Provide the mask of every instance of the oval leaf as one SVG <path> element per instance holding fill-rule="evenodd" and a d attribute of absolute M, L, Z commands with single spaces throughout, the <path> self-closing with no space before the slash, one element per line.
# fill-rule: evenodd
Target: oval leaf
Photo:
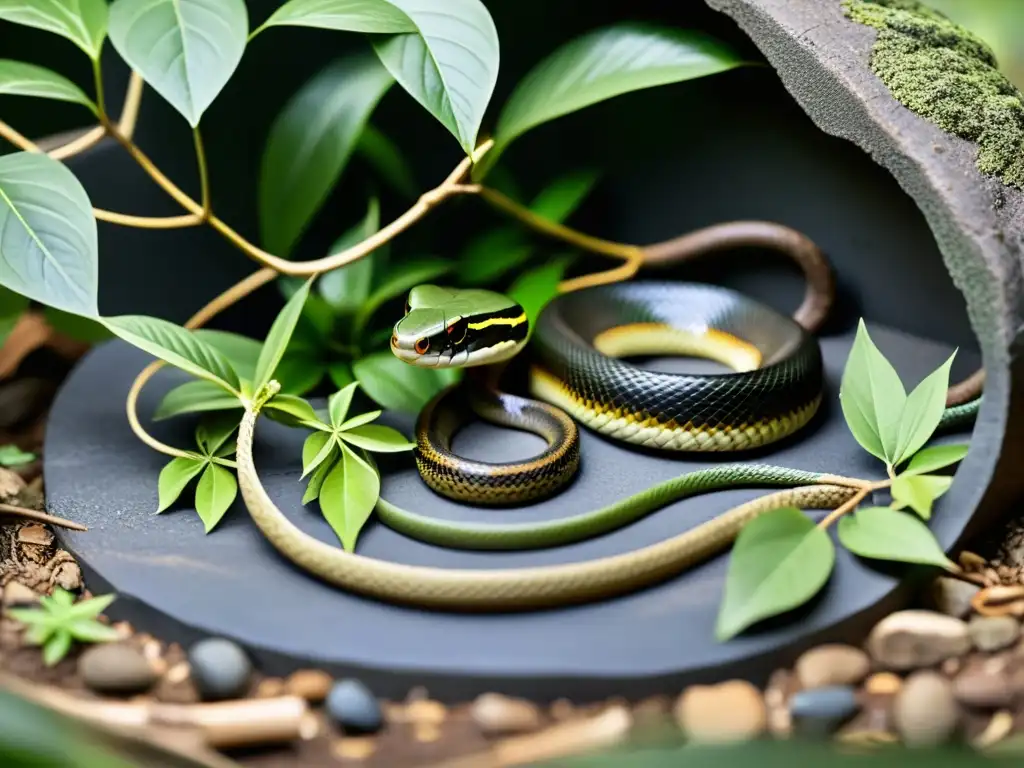
<path fill-rule="evenodd" d="M 207 344 L 191 331 L 170 322 L 154 317 L 126 315 L 101 319 L 105 326 L 120 338 L 168 363 L 202 379 L 208 380 L 236 393 L 240 387 L 239 379 L 227 358 L 215 348 Z"/>
<path fill-rule="evenodd" d="M 192 479 L 202 471 L 205 463 L 202 459 L 195 458 L 176 457 L 163 467 L 158 477 L 158 513 L 165 511 L 176 501 Z"/>
<path fill-rule="evenodd" d="M 86 93 L 68 79 L 48 69 L 27 63 L 4 59 L 0 63 L 0 95 L 14 95 L 44 98 L 82 104 L 96 114 L 98 110 Z"/>
<path fill-rule="evenodd" d="M 735 68 L 744 63 L 737 54 L 723 43 L 697 31 L 662 28 L 645 24 L 626 23 L 593 31 L 567 43 L 537 65 L 517 86 L 503 108 L 495 132 L 495 142 L 478 169 L 474 169 L 474 176 L 479 179 L 512 141 L 538 125 L 624 93 L 701 77 Z"/>
<path fill-rule="evenodd" d="M 459 369 L 439 369 L 423 368 L 404 363 L 389 352 L 378 352 L 355 361 L 353 371 L 363 391 L 385 409 L 417 414 L 429 400 L 444 388 L 458 379 Z"/>
<path fill-rule="evenodd" d="M 396 33 L 417 31 L 417 27 L 409 17 L 392 3 L 385 0 L 291 0 L 279 8 L 260 28 L 257 33 L 268 27 L 285 25 L 368 33 Z"/>
<path fill-rule="evenodd" d="M 197 485 L 195 496 L 195 508 L 204 525 L 205 532 L 208 533 L 214 529 L 235 500 L 238 489 L 237 481 L 233 473 L 220 465 L 210 463 L 206 467 Z"/>
<path fill-rule="evenodd" d="M 241 402 L 235 395 L 225 392 L 222 387 L 209 381 L 190 381 L 169 390 L 159 403 L 152 418 L 157 421 L 164 420 L 180 414 L 239 409 L 243 407 Z"/>
<path fill-rule="evenodd" d="M 317 421 L 316 413 L 310 404 L 305 400 L 298 396 L 283 394 L 278 394 L 263 406 L 269 411 L 277 413 L 268 413 L 268 416 L 294 426 L 304 425 L 309 422 Z"/>
<path fill-rule="evenodd" d="M 718 641 L 728 640 L 757 622 L 793 609 L 811 599 L 826 583 L 834 566 L 835 556 L 834 546 L 829 536 L 796 508 L 783 508 L 765 514 L 749 523 L 738 536 L 733 550 L 716 628 Z"/>
<path fill-rule="evenodd" d="M 252 380 L 254 376 L 258 359 L 262 349 L 261 341 L 242 335 L 225 331 L 203 328 L 193 330 L 194 334 L 209 345 L 219 350 L 230 362 L 241 378 L 248 380 Z"/>
<path fill-rule="evenodd" d="M 339 432 L 343 432 L 347 430 L 367 424 L 375 420 L 382 414 L 381 409 L 360 414 L 346 420 L 337 428 Z"/>
<path fill-rule="evenodd" d="M 952 444 L 931 447 L 920 451 L 915 454 L 902 474 L 905 476 L 923 474 L 935 471 L 960 462 L 966 455 L 970 446 L 966 444 Z"/>
<path fill-rule="evenodd" d="M 901 506 L 908 506 L 925 519 L 930 518 L 934 501 L 943 495 L 952 486 L 953 478 L 948 476 L 928 475 L 910 475 L 902 474 L 894 479 L 890 488 L 893 499 Z"/>
<path fill-rule="evenodd" d="M 344 549 L 350 552 L 354 550 L 359 533 L 375 507 L 380 492 L 380 482 L 378 474 L 350 449 L 346 447 L 342 449 L 342 457 L 326 477 L 319 494 L 320 506 L 325 518 L 341 541 Z"/>
<path fill-rule="evenodd" d="M 379 58 L 402 87 L 454 135 L 468 156 L 475 150 L 480 125 L 496 84 L 499 65 L 499 40 L 493 20 L 485 5 L 478 0 L 391 0 L 392 4 L 406 13 L 416 26 L 416 32 L 374 38 L 372 42 Z"/>
<path fill-rule="evenodd" d="M 337 462 L 339 454 L 339 449 L 336 441 L 332 441 L 331 448 L 326 459 L 322 461 L 312 474 L 302 499 L 302 504 L 305 505 L 318 498 L 327 477 L 334 468 Z"/>
<path fill-rule="evenodd" d="M 258 391 L 270 381 L 288 346 L 300 317 L 311 288 L 313 278 L 309 278 L 290 298 L 275 319 L 264 343 L 255 368 L 253 385 L 254 391 Z"/>
<path fill-rule="evenodd" d="M 108 13 L 107 0 L 0 0 L 0 19 L 23 25 L 42 29 L 62 36 L 72 41 L 94 60 L 98 60 L 107 32 Z"/>
<path fill-rule="evenodd" d="M 328 448 L 333 448 L 334 444 L 333 436 L 326 432 L 314 431 L 304 441 L 302 453 L 303 472 L 301 477 L 305 477 L 310 472 L 317 468 L 326 458 L 327 454 L 324 450 Z"/>
<path fill-rule="evenodd" d="M 919 520 L 907 514 L 883 507 L 868 507 L 839 519 L 837 532 L 840 542 L 853 553 L 863 557 L 882 560 L 933 565 L 943 568 L 951 564 L 928 527 Z"/>
<path fill-rule="evenodd" d="M 121 56 L 147 83 L 184 116 L 192 127 L 197 127 L 203 114 L 226 84 L 239 64 L 246 45 L 248 32 L 248 14 L 244 0 L 115 0 L 110 7 L 109 34 L 113 45 Z"/>
<path fill-rule="evenodd" d="M 415 443 L 409 441 L 399 432 L 393 428 L 381 425 L 352 426 L 348 430 L 340 432 L 339 437 L 344 440 L 356 446 L 372 452 L 397 452 L 406 451 L 416 447 Z"/>
<path fill-rule="evenodd" d="M 895 454 L 892 460 L 893 467 L 898 465 L 915 454 L 930 438 L 940 422 L 944 411 L 949 383 L 949 372 L 955 355 L 955 351 L 945 363 L 922 380 L 906 399 L 901 419 Z"/>
<path fill-rule="evenodd" d="M 353 382 L 332 395 L 329 399 L 328 408 L 332 425 L 336 428 L 344 422 L 350 407 L 353 397 L 358 386 L 358 382 Z"/>
<path fill-rule="evenodd" d="M 393 76 L 371 54 L 350 56 L 332 63 L 301 87 L 284 108 L 272 126 L 263 155 L 259 189 L 261 236 L 266 248 L 282 255 L 290 253 L 309 223 L 327 198 L 349 160 L 374 109 L 394 82 Z"/>
<path fill-rule="evenodd" d="M 379 248 L 355 262 L 323 274 L 320 279 L 318 286 L 320 294 L 335 311 L 341 313 L 351 313 L 357 310 L 370 294 L 374 272 L 378 262 L 386 252 L 385 248 Z M 332 246 L 331 253 L 339 253 L 358 244 L 378 231 L 380 223 L 379 212 L 379 201 L 375 198 L 371 198 L 364 220 L 341 236 Z"/>
<path fill-rule="evenodd" d="M 97 294 L 98 282 L 98 242 L 96 225 L 88 195 L 74 174 L 61 163 L 41 153 L 14 153 L 0 157 L 0 283 L 13 291 L 43 304 L 75 314 L 91 317 L 98 316 Z"/>

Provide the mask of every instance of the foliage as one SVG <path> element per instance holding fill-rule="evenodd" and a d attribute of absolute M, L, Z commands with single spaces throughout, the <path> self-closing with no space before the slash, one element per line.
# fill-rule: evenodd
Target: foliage
<path fill-rule="evenodd" d="M 34 453 L 22 451 L 17 445 L 11 444 L 0 445 L 0 466 L 7 467 L 13 467 L 27 464 L 35 460 L 36 457 Z"/>
<path fill-rule="evenodd" d="M 44 663 L 48 666 L 55 666 L 70 650 L 74 642 L 91 643 L 108 642 L 117 639 L 118 633 L 111 627 L 97 621 L 97 617 L 116 599 L 115 595 L 95 597 L 75 602 L 74 595 L 56 586 L 52 595 L 40 597 L 40 608 L 8 609 L 5 615 L 26 626 L 25 641 L 32 645 L 42 646 Z"/>

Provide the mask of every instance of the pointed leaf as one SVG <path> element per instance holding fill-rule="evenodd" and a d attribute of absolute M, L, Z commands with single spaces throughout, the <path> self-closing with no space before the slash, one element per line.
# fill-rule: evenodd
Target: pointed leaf
<path fill-rule="evenodd" d="M 384 409 L 413 413 L 418 413 L 433 396 L 458 379 L 459 369 L 438 369 L 418 367 L 402 362 L 389 351 L 372 354 L 355 361 L 352 368 L 363 391 Z"/>
<path fill-rule="evenodd" d="M 826 583 L 834 566 L 835 556 L 834 546 L 828 534 L 796 508 L 782 508 L 757 517 L 741 531 L 734 545 L 716 628 L 716 636 L 719 641 L 728 640 L 759 621 L 792 610 L 812 598 Z"/>
<path fill-rule="evenodd" d="M 943 415 L 949 384 L 949 374 L 955 352 L 945 363 L 926 377 L 907 397 L 901 419 L 897 444 L 892 463 L 895 467 L 912 456 L 925 444 L 935 431 Z"/>
<path fill-rule="evenodd" d="M 930 475 L 911 475 L 901 474 L 894 479 L 890 490 L 893 498 L 900 506 L 908 506 L 925 519 L 930 518 L 934 501 L 943 495 L 952 486 L 953 478 L 948 476 Z"/>
<path fill-rule="evenodd" d="M 453 267 L 451 262 L 435 258 L 426 258 L 393 265 L 381 283 L 363 303 L 353 320 L 356 337 L 359 337 L 374 312 L 387 301 L 406 293 L 420 283 L 427 283 L 449 272 Z"/>
<path fill-rule="evenodd" d="M 76 314 L 92 317 L 98 316 L 97 296 L 98 282 L 98 237 L 90 200 L 82 185 L 67 167 L 45 154 L 18 152 L 0 157 L 0 284 L 19 294 L 46 305 Z"/>
<path fill-rule="evenodd" d="M 921 450 L 914 455 L 902 474 L 903 476 L 925 474 L 960 462 L 966 455 L 970 446 L 966 444 L 952 444 L 931 447 Z"/>
<path fill-rule="evenodd" d="M 40 29 L 63 36 L 73 42 L 94 60 L 98 60 L 107 32 L 108 13 L 107 0 L 0 0 L 0 19 Z"/>
<path fill-rule="evenodd" d="M 196 427 L 196 440 L 198 445 L 210 455 L 216 455 L 220 449 L 239 427 L 240 418 L 234 414 L 219 414 L 214 416 L 203 418 Z"/>
<path fill-rule="evenodd" d="M 562 256 L 551 259 L 546 263 L 521 274 L 508 289 L 507 295 L 521 305 L 526 312 L 529 323 L 528 333 L 532 335 L 533 329 L 541 311 L 558 294 L 558 287 L 572 259 L 572 256 Z"/>
<path fill-rule="evenodd" d="M 119 632 L 111 627 L 92 620 L 79 620 L 68 624 L 67 629 L 75 640 L 82 642 L 98 643 L 116 641 L 120 636 Z"/>
<path fill-rule="evenodd" d="M 356 311 L 370 295 L 374 273 L 379 262 L 386 253 L 386 247 L 381 247 L 355 262 L 324 274 L 319 280 L 319 293 L 335 312 L 348 314 Z M 375 198 L 371 198 L 367 213 L 363 221 L 341 236 L 331 247 L 331 253 L 339 253 L 363 241 L 379 230 L 379 201 Z"/>
<path fill-rule="evenodd" d="M 272 126 L 263 155 L 259 188 L 261 235 L 265 248 L 285 256 L 291 252 L 310 222 L 326 200 L 345 168 L 370 117 L 380 100 L 394 83 L 394 79 L 373 55 L 367 52 L 350 56 L 331 63 L 301 87 L 285 106 Z"/>
<path fill-rule="evenodd" d="M 276 369 L 287 348 L 312 285 L 312 278 L 303 283 L 302 287 L 290 298 L 275 320 L 267 336 L 257 362 L 253 385 L 254 391 L 260 391 L 273 377 Z"/>
<path fill-rule="evenodd" d="M 621 94 L 710 75 L 738 67 L 744 63 L 737 54 L 723 43 L 697 31 L 662 28 L 647 24 L 624 23 L 587 33 L 565 44 L 538 64 L 517 86 L 503 108 L 495 132 L 495 144 L 485 157 L 482 169 L 473 174 L 478 180 L 513 140 L 541 124 Z"/>
<path fill-rule="evenodd" d="M 304 441 L 302 455 L 303 471 L 302 478 L 318 467 L 327 456 L 323 449 L 333 447 L 334 439 L 332 434 L 317 431 L 310 434 Z"/>
<path fill-rule="evenodd" d="M 378 129 L 368 123 L 361 134 L 356 150 L 394 190 L 408 198 L 416 197 L 417 191 L 416 181 L 408 162 L 394 142 Z"/>
<path fill-rule="evenodd" d="M 906 398 L 905 390 L 895 370 L 873 343 L 862 319 L 843 374 L 840 395 L 842 409 L 848 425 L 858 443 L 871 454 L 891 465 L 898 446 L 900 424 Z"/>
<path fill-rule="evenodd" d="M 327 477 L 337 464 L 340 454 L 340 450 L 336 441 L 332 440 L 331 443 L 332 447 L 326 459 L 320 463 L 311 476 L 305 492 L 302 499 L 302 504 L 305 505 L 318 498 Z"/>
<path fill-rule="evenodd" d="M 263 25 L 257 32 L 271 26 L 286 25 L 366 33 L 386 33 L 415 32 L 417 27 L 407 15 L 388 0 L 291 0 L 279 8 Z"/>
<path fill-rule="evenodd" d="M 292 426 L 300 426 L 318 420 L 316 413 L 308 402 L 300 397 L 291 395 L 279 395 L 266 403 L 264 407 L 267 411 L 267 416 L 273 419 Z"/>
<path fill-rule="evenodd" d="M 73 639 L 69 631 L 63 628 L 58 628 L 54 633 L 52 637 L 48 639 L 44 647 L 42 656 L 45 665 L 48 667 L 54 666 L 62 660 L 70 650 L 72 645 Z"/>
<path fill-rule="evenodd" d="M 212 463 L 207 465 L 198 483 L 195 496 L 195 508 L 204 525 L 206 534 L 213 530 L 233 503 L 236 497 L 238 489 L 237 481 L 234 474 L 224 467 Z"/>
<path fill-rule="evenodd" d="M 90 98 L 75 84 L 63 76 L 48 69 L 31 64 L 0 58 L 0 95 L 13 95 L 35 97 L 77 103 L 89 108 L 93 113 L 97 113 L 97 108 Z"/>
<path fill-rule="evenodd" d="M 498 34 L 490 14 L 481 0 L 445 0 L 444 4 L 433 0 L 391 0 L 392 4 L 406 13 L 416 26 L 417 32 L 376 37 L 372 41 L 378 56 L 402 87 L 454 135 L 468 156 L 476 147 L 478 132 L 496 83 L 500 58 Z"/>
<path fill-rule="evenodd" d="M 339 433 L 339 437 L 349 443 L 371 452 L 397 452 L 410 450 L 416 447 L 415 443 L 409 441 L 399 432 L 393 428 L 381 425 L 367 425 L 354 427 Z"/>
<path fill-rule="evenodd" d="M 530 205 L 530 210 L 540 216 L 556 222 L 563 222 L 576 211 L 593 189 L 600 175 L 592 170 L 578 170 L 564 175 L 557 178 L 540 192 Z"/>
<path fill-rule="evenodd" d="M 158 477 L 158 514 L 166 510 L 176 501 L 192 479 L 203 470 L 205 463 L 202 459 L 176 457 L 163 467 Z"/>
<path fill-rule="evenodd" d="M 117 598 L 117 594 L 108 594 L 84 600 L 78 602 L 67 611 L 67 615 L 68 619 L 91 619 L 95 618 L 105 611 Z"/>
<path fill-rule="evenodd" d="M 854 515 L 847 515 L 839 520 L 837 530 L 839 541 L 850 551 L 862 557 L 890 561 L 933 565 L 943 568 L 952 565 L 932 533 L 925 524 L 913 516 L 884 507 L 869 507 L 858 510 Z"/>
<path fill-rule="evenodd" d="M 168 391 L 158 405 L 153 417 L 157 421 L 188 413 L 242 409 L 242 404 L 238 397 L 226 392 L 221 386 L 208 381 L 201 380 L 187 382 Z"/>
<path fill-rule="evenodd" d="M 29 624 L 23 636 L 24 642 L 29 645 L 36 646 L 40 646 L 47 642 L 56 630 L 56 624 L 48 624 Z M 7 611 L 8 616 L 24 623 L 24 619 L 18 618 L 14 609 Z"/>
<path fill-rule="evenodd" d="M 337 431 L 341 432 L 355 428 L 371 422 L 378 418 L 382 414 L 382 410 L 374 410 L 352 417 L 348 419 L 337 427 Z"/>
<path fill-rule="evenodd" d="M 358 386 L 358 382 L 353 382 L 332 395 L 329 399 L 328 406 L 332 425 L 336 428 L 343 423 L 346 417 L 354 395 Z"/>
<path fill-rule="evenodd" d="M 123 59 L 135 70 L 194 127 L 198 126 L 202 116 L 229 80 L 240 62 L 248 37 L 248 15 L 245 0 L 115 0 L 110 7 L 109 32 L 112 44 Z"/>
<path fill-rule="evenodd" d="M 325 518 L 337 535 L 346 551 L 354 551 L 359 533 L 369 518 L 379 497 L 380 483 L 378 474 L 349 448 L 343 448 L 341 459 L 326 477 L 319 495 L 320 506 Z"/>
<path fill-rule="evenodd" d="M 74 604 L 74 595 L 59 586 L 53 589 L 52 597 L 53 601 L 58 605 L 65 607 L 69 607 Z"/>
<path fill-rule="evenodd" d="M 239 378 L 226 357 L 219 351 L 202 340 L 200 336 L 178 325 L 155 317 L 123 315 L 101 319 L 107 328 L 122 339 L 168 363 L 202 379 L 210 381 L 237 392 L 240 387 Z"/>
<path fill-rule="evenodd" d="M 230 362 L 232 366 L 241 378 L 252 381 L 255 375 L 256 366 L 263 345 L 260 341 L 243 335 L 225 331 L 202 328 L 193 331 L 201 340 L 220 351 Z"/>

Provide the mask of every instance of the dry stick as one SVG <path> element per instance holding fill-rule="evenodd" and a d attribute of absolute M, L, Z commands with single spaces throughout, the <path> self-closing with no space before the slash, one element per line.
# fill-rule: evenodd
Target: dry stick
<path fill-rule="evenodd" d="M 0 503 L 0 515 L 11 515 L 26 519 L 83 532 L 88 530 L 87 526 L 65 519 L 34 510 L 14 505 L 4 503 Z"/>

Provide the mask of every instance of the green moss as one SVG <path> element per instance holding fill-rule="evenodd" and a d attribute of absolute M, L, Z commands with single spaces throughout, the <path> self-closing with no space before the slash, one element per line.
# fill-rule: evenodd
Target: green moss
<path fill-rule="evenodd" d="M 878 29 L 878 34 L 871 58 L 871 67 L 899 101 L 914 112 L 952 134 L 979 144 L 977 164 L 980 171 L 997 178 L 1008 185 L 1024 189 L 1024 95 L 998 70 L 994 53 L 980 38 L 917 0 L 842 0 L 844 11 L 852 20 Z"/>

